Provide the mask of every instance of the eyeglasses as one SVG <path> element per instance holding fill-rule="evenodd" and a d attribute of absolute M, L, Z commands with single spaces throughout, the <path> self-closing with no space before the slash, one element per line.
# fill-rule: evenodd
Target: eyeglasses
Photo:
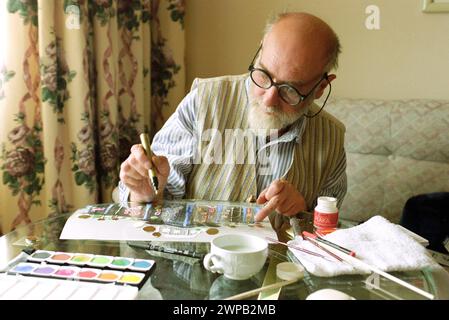
<path fill-rule="evenodd" d="M 307 94 L 303 95 L 293 86 L 289 84 L 283 83 L 278 83 L 274 82 L 272 78 L 266 70 L 259 68 L 254 68 L 254 62 L 262 47 L 260 46 L 255 55 L 251 63 L 248 68 L 250 72 L 250 76 L 254 84 L 261 88 L 266 90 L 274 86 L 277 88 L 279 95 L 283 101 L 292 106 L 296 106 L 307 98 L 316 88 L 320 84 L 323 79 L 327 79 L 328 76 L 326 72 Z"/>

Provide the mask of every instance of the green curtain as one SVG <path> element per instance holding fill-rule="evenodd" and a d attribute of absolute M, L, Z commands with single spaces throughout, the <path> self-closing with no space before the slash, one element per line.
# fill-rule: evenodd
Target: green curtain
<path fill-rule="evenodd" d="M 3 58 L 0 64 L 0 167 L 1 174 L 0 199 L 2 206 L 0 213 L 0 234 L 45 217 L 70 211 L 91 203 L 110 202 L 113 188 L 117 185 L 120 163 L 128 156 L 131 145 L 138 142 L 139 133 L 145 130 L 153 134 L 159 129 L 174 106 L 181 100 L 185 88 L 183 19 L 185 10 L 184 0 L 119 1 L 105 0 L 1 0 L 2 19 L 0 23 L 2 28 Z"/>

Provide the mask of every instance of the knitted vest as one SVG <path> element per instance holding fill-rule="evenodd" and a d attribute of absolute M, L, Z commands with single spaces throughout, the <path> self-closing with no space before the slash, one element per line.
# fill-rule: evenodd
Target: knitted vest
<path fill-rule="evenodd" d="M 227 130 L 244 130 L 248 128 L 247 118 L 248 100 L 245 81 L 249 74 L 235 76 L 227 76 L 208 79 L 195 79 L 192 88 L 198 88 L 197 115 L 197 132 L 199 133 L 197 154 L 203 156 L 193 167 L 186 186 L 186 198 L 210 200 L 245 201 L 251 196 L 257 196 L 256 166 L 246 144 L 242 144 L 245 149 L 234 150 L 233 155 L 243 156 L 244 162 L 236 161 L 227 164 L 225 154 L 230 151 L 230 139 L 226 140 L 225 134 Z M 295 146 L 292 165 L 283 178 L 295 185 L 305 198 L 308 208 L 312 208 L 321 189 L 336 166 L 343 149 L 345 128 L 343 124 L 323 110 L 319 115 L 313 118 L 308 118 L 302 138 Z M 220 159 L 219 152 L 221 152 L 221 163 L 215 163 L 203 155 L 218 156 L 214 159 Z M 312 105 L 310 111 L 315 113 L 318 106 Z"/>

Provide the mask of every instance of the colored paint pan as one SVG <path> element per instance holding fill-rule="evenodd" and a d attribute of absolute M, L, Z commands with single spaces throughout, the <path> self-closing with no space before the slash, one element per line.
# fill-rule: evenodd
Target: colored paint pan
<path fill-rule="evenodd" d="M 10 272 L 24 274 L 28 274 L 30 273 L 38 267 L 41 265 L 34 263 L 28 263 L 22 262 L 15 266 Z"/>
<path fill-rule="evenodd" d="M 30 274 L 30 275 L 43 276 L 50 276 L 57 272 L 57 271 L 59 268 L 59 266 L 47 264 L 41 264 L 41 265 L 34 269 Z"/>
<path fill-rule="evenodd" d="M 55 252 L 50 251 L 38 250 L 32 254 L 27 260 L 30 261 L 35 261 L 40 262 L 44 261 L 50 257 Z"/>
<path fill-rule="evenodd" d="M 117 269 L 127 269 L 133 263 L 134 259 L 132 258 L 118 257 L 114 257 L 113 261 L 108 265 L 110 268 Z"/>
<path fill-rule="evenodd" d="M 105 282 L 115 282 L 119 280 L 122 276 L 123 274 L 124 273 L 120 271 L 108 270 L 104 270 L 98 275 L 97 280 Z"/>
<path fill-rule="evenodd" d="M 96 280 L 98 276 L 101 272 L 103 270 L 98 269 L 88 268 L 83 268 L 76 274 L 75 278 L 82 280 Z"/>
<path fill-rule="evenodd" d="M 69 262 L 70 259 L 72 259 L 73 255 L 74 254 L 62 252 L 56 252 L 45 261 L 53 263 L 62 264 Z"/>
<path fill-rule="evenodd" d="M 142 282 L 143 278 L 144 280 L 145 275 L 144 273 L 130 272 L 124 272 L 120 279 L 116 282 L 120 283 L 133 285 L 137 285 Z"/>
<path fill-rule="evenodd" d="M 89 266 L 98 267 L 105 267 L 109 265 L 114 259 L 114 257 L 108 256 L 96 255 L 87 263 Z"/>
<path fill-rule="evenodd" d="M 85 265 L 90 262 L 94 255 L 90 254 L 78 253 L 79 254 L 74 254 L 70 260 L 68 261 L 67 262 L 71 264 L 80 265 Z"/>
<path fill-rule="evenodd" d="M 81 269 L 82 268 L 71 266 L 61 266 L 53 275 L 53 276 L 61 278 L 73 278 Z"/>
<path fill-rule="evenodd" d="M 136 271 L 147 271 L 151 269 L 151 268 L 154 264 L 154 260 L 135 259 L 134 258 L 134 262 L 128 267 L 128 269 Z"/>

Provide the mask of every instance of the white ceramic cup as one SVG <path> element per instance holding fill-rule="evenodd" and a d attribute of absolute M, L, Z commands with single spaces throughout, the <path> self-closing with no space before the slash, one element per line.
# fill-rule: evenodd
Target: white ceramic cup
<path fill-rule="evenodd" d="M 204 267 L 211 272 L 224 274 L 224 277 L 235 280 L 245 280 L 258 273 L 264 265 L 268 254 L 268 243 L 263 239 L 255 236 L 242 234 L 225 234 L 227 235 L 218 236 L 211 241 L 211 251 L 205 257 L 203 261 Z"/>

